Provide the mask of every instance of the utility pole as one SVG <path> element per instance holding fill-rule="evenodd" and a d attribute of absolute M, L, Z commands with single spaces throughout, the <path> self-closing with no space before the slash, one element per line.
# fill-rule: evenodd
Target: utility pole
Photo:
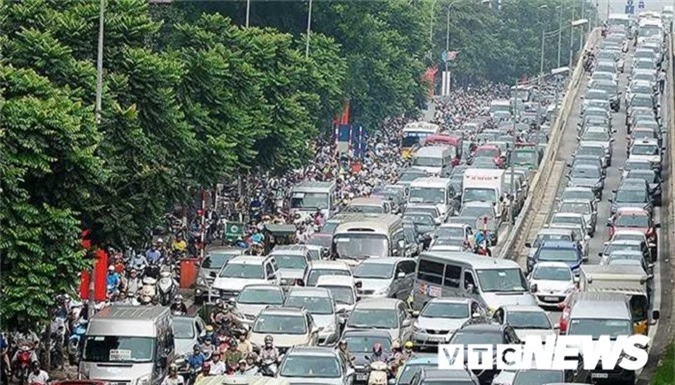
<path fill-rule="evenodd" d="M 586 25 L 584 27 L 580 29 L 579 48 L 579 50 L 582 50 L 584 46 L 584 37 Z M 585 17 L 585 10 L 586 0 L 581 0 L 581 12 L 580 19 L 584 19 Z"/>
<path fill-rule="evenodd" d="M 557 68 L 561 68 L 561 56 L 562 34 L 562 26 L 563 12 L 563 8 L 562 4 L 558 7 L 560 7 L 559 18 L 558 41 L 557 62 Z"/>
<path fill-rule="evenodd" d="M 247 0 L 246 3 L 246 8 L 245 23 L 245 27 L 247 28 L 249 27 L 250 15 L 251 0 Z"/>
<path fill-rule="evenodd" d="M 541 82 L 541 79 L 543 75 L 544 67 L 544 61 L 545 39 L 545 26 L 542 26 L 541 46 L 540 65 L 540 69 L 538 81 L 538 96 L 537 101 L 538 99 L 537 118 L 537 125 L 541 124 L 541 110 L 542 108 L 541 101 L 543 94 L 543 90 Z"/>
<path fill-rule="evenodd" d="M 100 0 L 99 5 L 99 31 L 97 53 L 97 79 L 95 101 L 95 116 L 96 124 L 100 126 L 102 113 L 103 63 L 104 33 L 104 22 L 105 0 Z M 95 309 L 95 270 L 96 264 L 91 269 L 89 275 L 88 302 L 88 317 L 89 321 L 93 317 Z"/>
<path fill-rule="evenodd" d="M 312 10 L 313 0 L 309 0 L 308 16 L 307 23 L 307 38 L 306 40 L 305 55 L 307 59 L 309 56 L 310 42 L 311 26 L 312 14 Z"/>
<path fill-rule="evenodd" d="M 514 161 L 510 155 L 509 159 L 510 165 L 510 193 L 508 209 L 508 235 L 512 231 L 513 223 L 513 203 L 515 190 L 514 187 Z M 518 92 L 517 92 L 519 83 L 517 78 L 516 80 L 515 85 L 516 94 L 514 98 L 513 111 L 514 109 L 513 118 L 513 126 L 512 147 L 512 151 L 515 151 L 516 147 L 517 139 L 517 127 L 518 115 L 519 107 L 518 109 L 519 99 Z"/>
<path fill-rule="evenodd" d="M 451 5 L 450 4 L 447 8 L 446 31 L 446 55 L 448 55 L 450 47 L 449 43 L 450 33 L 450 9 Z M 449 72 L 449 56 L 445 61 L 445 67 L 447 87 L 448 91 L 451 89 L 451 78 Z"/>

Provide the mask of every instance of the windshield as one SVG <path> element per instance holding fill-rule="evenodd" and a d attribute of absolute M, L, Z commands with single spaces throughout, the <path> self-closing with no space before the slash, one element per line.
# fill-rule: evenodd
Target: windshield
<path fill-rule="evenodd" d="M 568 281 L 572 280 L 571 270 L 567 267 L 540 266 L 536 266 L 533 274 L 532 278 L 536 280 Z"/>
<path fill-rule="evenodd" d="M 409 131 L 403 133 L 402 146 L 404 148 L 409 148 L 419 144 L 423 138 L 430 136 L 431 134 L 427 132 L 419 132 Z"/>
<path fill-rule="evenodd" d="M 627 162 L 626 161 L 625 170 L 651 170 L 651 166 L 649 162 L 643 161 L 636 161 L 630 162 L 631 161 Z"/>
<path fill-rule="evenodd" d="M 195 334 L 194 327 L 194 320 L 189 318 L 173 318 L 172 323 L 173 334 L 175 339 L 190 339 L 194 338 Z"/>
<path fill-rule="evenodd" d="M 258 333 L 283 334 L 304 335 L 307 331 L 305 320 L 303 315 L 293 315 L 271 314 L 262 314 L 257 317 L 253 327 L 253 332 Z"/>
<path fill-rule="evenodd" d="M 330 297 L 324 296 L 293 295 L 292 295 L 287 298 L 284 306 L 293 307 L 306 308 L 311 314 L 318 315 L 328 315 L 334 313 L 334 308 Z"/>
<path fill-rule="evenodd" d="M 571 235 L 557 234 L 542 234 L 538 235 L 533 244 L 533 248 L 537 248 L 543 243 L 547 241 L 554 241 L 563 240 L 570 241 L 572 240 L 570 236 Z"/>
<path fill-rule="evenodd" d="M 420 157 L 416 156 L 413 160 L 413 165 L 415 166 L 426 167 L 442 167 L 443 163 L 442 158 L 428 157 Z"/>
<path fill-rule="evenodd" d="M 476 270 L 478 276 L 478 280 L 483 292 L 487 293 L 494 292 L 525 292 L 527 287 L 526 281 L 520 269 L 512 268 L 506 269 L 480 269 Z"/>
<path fill-rule="evenodd" d="M 636 96 L 631 100 L 630 105 L 630 106 L 635 107 L 652 107 L 653 105 L 653 100 L 649 97 L 640 97 Z"/>
<path fill-rule="evenodd" d="M 638 36 L 641 37 L 648 37 L 656 35 L 660 35 L 661 31 L 662 31 L 661 28 L 654 26 L 643 26 L 639 28 Z"/>
<path fill-rule="evenodd" d="M 518 164 L 532 164 L 537 162 L 538 156 L 536 152 L 530 151 L 518 151 L 518 150 L 512 153 L 512 161 Z"/>
<path fill-rule="evenodd" d="M 659 154 L 659 149 L 657 145 L 649 144 L 634 144 L 631 148 L 631 154 L 636 155 L 648 155 L 650 156 Z"/>
<path fill-rule="evenodd" d="M 475 155 L 476 158 L 482 157 L 491 158 L 495 158 L 500 155 L 499 154 L 499 150 L 496 148 L 489 148 L 483 147 L 476 150 Z"/>
<path fill-rule="evenodd" d="M 354 278 L 369 279 L 387 279 L 393 277 L 394 268 L 395 264 L 385 263 L 373 263 L 363 262 L 355 267 L 353 273 Z"/>
<path fill-rule="evenodd" d="M 490 105 L 490 112 L 494 113 L 495 112 L 509 112 L 510 114 L 511 108 L 510 104 L 502 103 L 495 103 Z"/>
<path fill-rule="evenodd" d="M 441 227 L 436 230 L 436 235 L 437 239 L 465 239 L 464 227 Z"/>
<path fill-rule="evenodd" d="M 579 216 L 567 215 L 554 215 L 554 216 L 551 221 L 551 224 L 577 224 L 582 225 L 583 223 L 583 217 Z"/>
<path fill-rule="evenodd" d="M 614 261 L 625 260 L 633 260 L 637 261 L 642 262 L 644 258 L 641 252 L 620 252 L 616 251 L 618 252 L 614 252 L 609 255 L 608 262 L 610 263 Z"/>
<path fill-rule="evenodd" d="M 290 204 L 291 209 L 314 209 L 327 209 L 329 202 L 329 194 L 325 193 L 293 193 Z"/>
<path fill-rule="evenodd" d="M 284 298 L 283 294 L 280 290 L 257 288 L 244 288 L 240 293 L 236 301 L 237 303 L 244 304 L 255 304 L 278 305 L 283 304 Z"/>
<path fill-rule="evenodd" d="M 464 332 L 460 330 L 455 334 L 451 340 L 451 344 L 460 345 L 483 344 L 495 345 L 503 343 L 503 339 L 500 333 L 492 332 Z"/>
<path fill-rule="evenodd" d="M 321 378 L 341 378 L 341 371 L 339 366 L 339 362 L 336 358 L 331 356 L 317 355 L 305 356 L 293 354 L 285 358 L 280 369 L 280 375 L 286 377 Z"/>
<path fill-rule="evenodd" d="M 566 248 L 544 248 L 540 250 L 537 259 L 540 261 L 553 261 L 570 262 L 574 262 L 578 261 L 579 257 L 577 250 Z"/>
<path fill-rule="evenodd" d="M 571 178 L 579 178 L 596 179 L 600 177 L 601 173 L 599 169 L 594 167 L 574 167 L 571 172 Z"/>
<path fill-rule="evenodd" d="M 351 204 L 343 211 L 346 212 L 358 213 L 375 214 L 383 214 L 385 209 L 381 206 L 371 205 L 365 205 Z"/>
<path fill-rule="evenodd" d="M 468 206 L 465 206 L 460 213 L 460 217 L 474 218 L 478 218 L 486 216 L 489 218 L 491 218 L 495 215 L 493 207 Z"/>
<path fill-rule="evenodd" d="M 434 188 L 410 187 L 409 203 L 429 203 L 431 204 L 446 203 L 446 199 L 447 195 L 446 189 L 442 188 Z"/>
<path fill-rule="evenodd" d="M 507 323 L 516 329 L 552 329 L 551 323 L 545 311 L 538 312 L 528 311 L 510 311 L 507 315 Z"/>
<path fill-rule="evenodd" d="M 582 155 L 590 155 L 599 156 L 601 157 L 605 155 L 605 151 L 603 147 L 601 146 L 580 146 L 577 152 L 577 154 Z"/>
<path fill-rule="evenodd" d="M 536 385 L 554 383 L 562 383 L 564 380 L 564 375 L 563 371 L 557 370 L 523 370 L 516 373 L 512 385 Z"/>
<path fill-rule="evenodd" d="M 656 183 L 656 175 L 657 174 L 652 171 L 642 170 L 634 170 L 629 172 L 627 178 L 632 179 L 639 179 L 647 181 L 649 183 Z"/>
<path fill-rule="evenodd" d="M 648 197 L 646 191 L 642 189 L 619 189 L 616 194 L 615 201 L 621 203 L 646 203 Z"/>
<path fill-rule="evenodd" d="M 586 131 L 582 136 L 582 140 L 587 141 L 609 141 L 609 136 L 606 132 L 600 131 Z"/>
<path fill-rule="evenodd" d="M 377 234 L 342 233 L 334 236 L 334 242 L 338 256 L 346 258 L 386 257 L 389 253 L 388 240 L 385 235 Z"/>
<path fill-rule="evenodd" d="M 239 263 L 234 264 L 229 264 L 224 267 L 219 276 L 225 278 L 233 278 L 256 279 L 264 279 L 263 270 L 261 265 L 247 264 Z"/>
<path fill-rule="evenodd" d="M 434 226 L 435 224 L 434 218 L 430 215 L 426 214 L 405 213 L 403 217 L 404 221 L 409 221 L 419 226 Z"/>
<path fill-rule="evenodd" d="M 237 254 L 227 254 L 215 252 L 209 252 L 207 256 L 204 260 L 201 265 L 202 268 L 211 269 L 219 269 L 227 263 L 230 259 L 234 258 Z"/>
<path fill-rule="evenodd" d="M 286 255 L 274 254 L 275 261 L 280 269 L 305 269 L 307 266 L 307 261 L 305 255 Z"/>
<path fill-rule="evenodd" d="M 439 366 L 435 361 L 431 363 L 409 363 L 404 366 L 401 373 L 399 375 L 397 382 L 398 385 L 407 385 L 411 383 L 412 378 L 424 368 L 436 368 Z"/>
<path fill-rule="evenodd" d="M 342 304 L 351 305 L 355 303 L 354 293 L 351 287 L 347 286 L 336 286 L 322 285 L 319 287 L 327 288 L 330 292 L 334 300 L 338 304 Z"/>
<path fill-rule="evenodd" d="M 111 362 L 151 362 L 154 360 L 155 340 L 151 337 L 134 337 L 112 336 L 87 336 L 85 342 L 83 354 L 83 360 L 86 361 L 102 363 Z"/>
<path fill-rule="evenodd" d="M 559 212 L 565 212 L 581 214 L 590 214 L 592 210 L 588 203 L 580 202 L 579 203 L 575 202 L 563 202 L 560 207 Z"/>
<path fill-rule="evenodd" d="M 415 180 L 426 176 L 426 173 L 414 171 L 409 171 L 411 172 L 405 172 L 401 174 L 399 180 L 405 182 L 411 182 Z"/>
<path fill-rule="evenodd" d="M 394 329 L 398 328 L 398 315 L 394 309 L 355 309 L 352 313 L 347 323 L 348 327 L 363 328 L 386 329 Z"/>
<path fill-rule="evenodd" d="M 618 251 L 628 250 L 629 251 L 641 251 L 641 246 L 638 244 L 624 244 L 610 243 L 605 249 L 603 252 L 603 255 L 611 255 L 613 252 Z"/>
<path fill-rule="evenodd" d="M 595 197 L 591 189 L 585 189 L 581 190 L 568 190 L 564 191 L 562 200 L 573 200 L 575 199 L 592 201 L 596 198 Z"/>
<path fill-rule="evenodd" d="M 649 217 L 645 215 L 619 215 L 614 223 L 618 227 L 635 227 L 644 228 L 649 227 Z"/>
<path fill-rule="evenodd" d="M 612 241 L 618 240 L 639 241 L 645 241 L 645 235 L 642 233 L 637 233 L 633 234 L 633 233 L 618 231 L 620 232 L 615 232 L 614 237 L 613 235 Z"/>
<path fill-rule="evenodd" d="M 465 188 L 463 192 L 462 198 L 463 202 L 478 201 L 495 202 L 497 201 L 496 190 L 487 188 Z"/>
<path fill-rule="evenodd" d="M 596 341 L 600 336 L 609 335 L 612 340 L 621 335 L 629 336 L 633 334 L 633 329 L 631 321 L 627 320 L 586 319 L 570 319 L 567 334 L 570 335 L 591 335 Z"/>
<path fill-rule="evenodd" d="M 465 303 L 453 303 L 431 302 L 424 307 L 419 316 L 430 318 L 434 318 L 465 319 L 470 317 L 469 310 L 469 306 Z"/>
<path fill-rule="evenodd" d="M 367 353 L 372 352 L 373 345 L 377 343 L 381 344 L 383 348 L 383 351 L 388 352 L 391 350 L 391 341 L 389 338 L 378 336 L 365 336 L 359 335 L 359 336 L 347 334 L 342 338 L 347 341 L 348 348 L 351 353 Z"/>
<path fill-rule="evenodd" d="M 312 269 L 308 275 L 307 284 L 309 286 L 316 286 L 319 276 L 329 275 L 346 276 L 350 276 L 350 271 L 343 269 Z"/>

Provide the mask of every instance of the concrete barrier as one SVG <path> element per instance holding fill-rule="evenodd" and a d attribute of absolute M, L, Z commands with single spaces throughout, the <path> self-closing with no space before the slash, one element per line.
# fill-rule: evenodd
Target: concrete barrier
<path fill-rule="evenodd" d="M 530 231 L 532 214 L 537 212 L 544 192 L 554 164 L 566 122 L 578 93 L 585 72 L 583 66 L 583 56 L 580 55 L 566 89 L 564 98 L 549 132 L 550 136 L 542 161 L 530 184 L 528 197 L 525 202 L 523 208 L 507 238 L 500 250 L 499 258 L 516 259 L 518 254 L 514 251 L 519 250 L 525 242 Z M 601 40 L 601 29 L 596 27 L 588 36 L 584 50 L 593 49 Z"/>

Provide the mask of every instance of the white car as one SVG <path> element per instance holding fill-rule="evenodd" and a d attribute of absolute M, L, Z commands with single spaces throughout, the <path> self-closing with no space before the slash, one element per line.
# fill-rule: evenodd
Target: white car
<path fill-rule="evenodd" d="M 560 262 L 541 262 L 536 264 L 533 270 L 528 277 L 529 284 L 539 306 L 546 307 L 556 307 L 563 303 L 566 297 L 576 289 L 576 284 L 577 280 L 568 264 Z"/>
<path fill-rule="evenodd" d="M 254 284 L 263 285 L 280 285 L 280 275 L 277 273 L 278 269 L 273 257 L 269 256 L 265 257 L 255 256 L 239 256 L 232 259 L 222 267 L 212 285 L 211 292 L 215 292 L 219 293 L 221 299 L 230 300 L 236 298 L 244 287 Z M 213 302 L 214 298 L 209 298 L 209 302 Z"/>
<path fill-rule="evenodd" d="M 501 324 L 510 325 L 514 330 L 519 339 L 523 341 L 529 336 L 538 336 L 544 341 L 548 336 L 557 335 L 556 331 L 549 318 L 547 312 L 538 306 L 514 305 L 505 305 L 496 310 L 493 316 L 493 320 Z"/>
<path fill-rule="evenodd" d="M 325 288 L 329 290 L 335 302 L 338 314 L 338 315 L 345 319 L 350 314 L 354 307 L 358 298 L 355 278 L 347 276 L 339 276 L 323 275 L 318 278 L 316 287 Z"/>

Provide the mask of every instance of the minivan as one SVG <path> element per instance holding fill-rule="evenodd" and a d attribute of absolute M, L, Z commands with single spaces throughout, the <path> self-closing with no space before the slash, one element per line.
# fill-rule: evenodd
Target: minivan
<path fill-rule="evenodd" d="M 455 151 L 453 148 L 446 146 L 429 146 L 418 149 L 413 156 L 412 167 L 418 169 L 422 170 L 431 175 L 442 177 L 447 177 L 450 173 L 453 167 L 452 163 L 455 155 Z"/>
<path fill-rule="evenodd" d="M 258 284 L 281 285 L 281 279 L 276 262 L 273 256 L 240 256 L 232 259 L 221 269 L 212 286 L 212 292 L 218 292 L 221 299 L 230 300 L 238 296 L 239 292 L 247 285 Z"/>

